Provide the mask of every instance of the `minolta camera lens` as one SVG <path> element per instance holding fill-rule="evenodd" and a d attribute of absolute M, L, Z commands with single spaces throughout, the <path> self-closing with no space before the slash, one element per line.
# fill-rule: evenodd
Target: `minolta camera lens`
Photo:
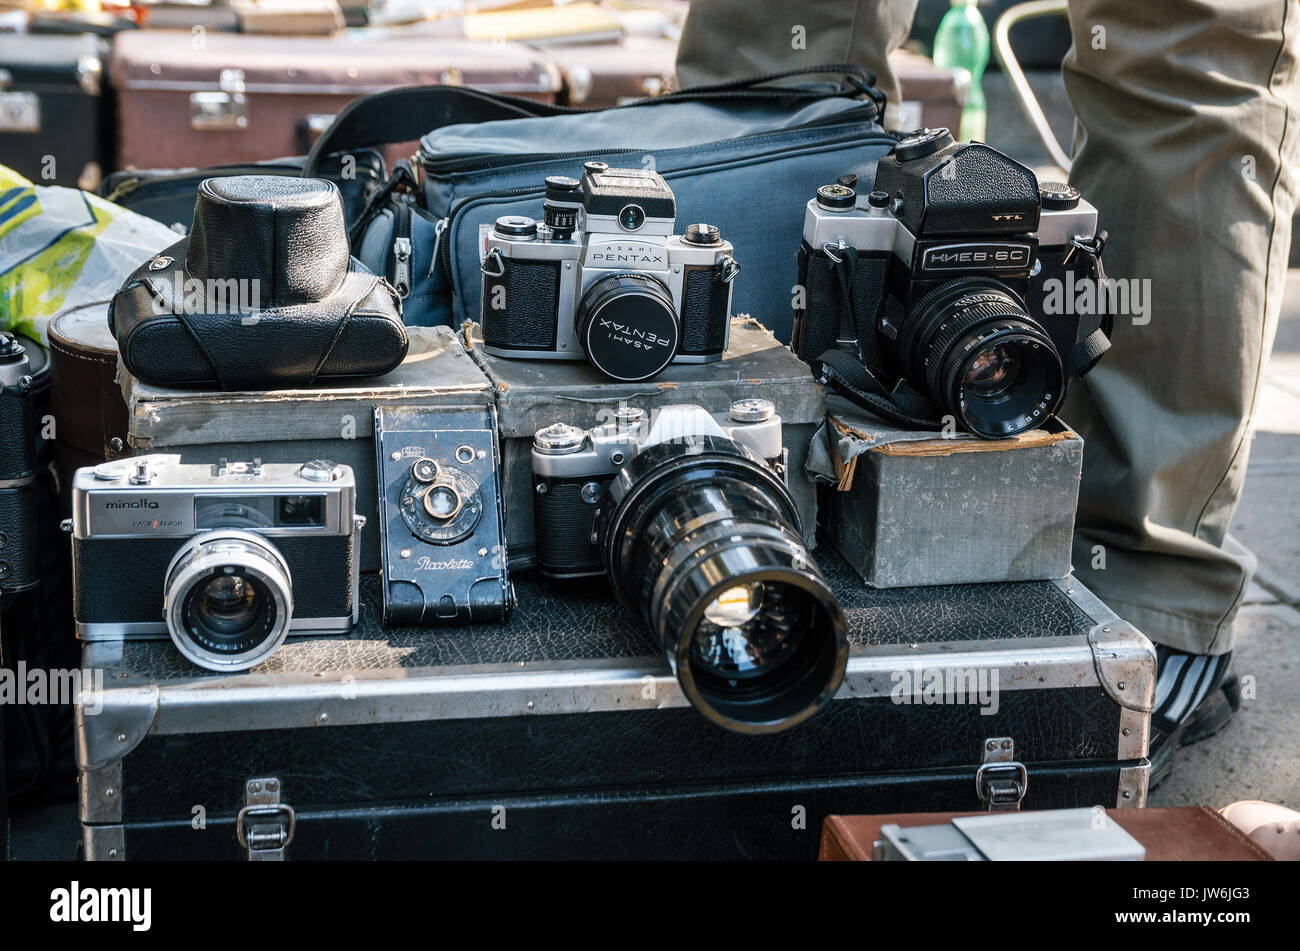
<path fill-rule="evenodd" d="M 557 175 L 546 178 L 542 222 L 518 214 L 500 217 L 487 237 L 483 271 L 481 325 L 486 351 L 507 358 L 586 360 L 608 377 L 622 381 L 647 381 L 672 363 L 702 363 L 720 360 L 727 344 L 733 280 L 739 271 L 732 247 L 713 224 L 691 224 L 683 235 L 674 235 L 676 210 L 674 194 L 661 176 L 645 169 L 612 169 L 600 162 L 587 162 L 582 180 Z"/>
<path fill-rule="evenodd" d="M 1109 345 L 1110 319 L 1091 320 L 1046 313 L 1044 283 L 1075 271 L 1083 278 L 1101 278 L 1100 257 L 1105 235 L 1097 232 L 1097 211 L 1068 186 L 1038 183 L 1031 170 L 984 144 L 958 144 L 944 128 L 906 136 L 878 165 L 874 188 L 864 199 L 847 181 L 822 186 L 808 203 L 798 267 L 805 293 L 799 299 L 791 345 L 823 381 L 876 414 L 911 427 L 940 428 L 950 418 L 970 433 L 987 438 L 1009 437 L 1044 424 L 1061 404 L 1070 381 L 1087 372 Z"/>
<path fill-rule="evenodd" d="M 636 410 L 588 432 L 561 422 L 538 433 L 533 452 L 539 567 L 543 572 L 564 577 L 604 573 L 625 609 L 642 620 L 656 639 L 689 701 L 712 722 L 737 732 L 764 733 L 786 729 L 812 716 L 830 700 L 842 680 L 849 650 L 842 611 L 803 543 L 796 509 L 785 483 L 780 420 L 768 400 L 741 400 L 720 418 L 689 405 L 662 408 L 652 420 Z"/>

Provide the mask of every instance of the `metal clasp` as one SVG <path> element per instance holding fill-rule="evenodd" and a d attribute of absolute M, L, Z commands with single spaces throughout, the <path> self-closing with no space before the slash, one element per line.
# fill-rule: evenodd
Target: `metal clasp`
<path fill-rule="evenodd" d="M 503 258 L 498 248 L 492 248 L 487 254 L 481 266 L 482 273 L 486 276 L 491 277 L 500 277 L 504 275 L 505 269 Z M 489 263 L 495 261 L 497 269 L 496 271 L 489 270 Z"/>
<path fill-rule="evenodd" d="M 1026 767 L 1014 758 L 1014 740 L 1009 737 L 987 738 L 983 745 L 982 762 L 976 773 L 975 780 L 977 796 L 990 812 L 1009 811 L 1018 811 L 1028 787 L 1028 776 Z"/>
<path fill-rule="evenodd" d="M 218 90 L 193 92 L 190 97 L 192 129 L 201 130 L 221 130 L 242 129 L 248 125 L 247 102 L 245 94 L 245 75 L 242 69 L 225 69 L 220 72 Z"/>
<path fill-rule="evenodd" d="M 717 265 L 720 279 L 724 283 L 730 283 L 739 273 L 741 269 L 739 264 L 733 258 L 727 257 L 719 261 Z"/>
<path fill-rule="evenodd" d="M 248 861 L 284 861 L 287 848 L 292 841 L 296 828 L 296 817 L 293 809 L 281 800 L 281 782 L 273 777 L 248 780 L 246 784 L 246 803 L 236 818 L 236 835 L 240 846 L 247 850 Z"/>

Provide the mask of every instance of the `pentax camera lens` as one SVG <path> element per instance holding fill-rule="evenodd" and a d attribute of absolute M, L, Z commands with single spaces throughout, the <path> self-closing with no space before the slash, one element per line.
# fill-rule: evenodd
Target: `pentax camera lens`
<path fill-rule="evenodd" d="M 987 438 L 1006 438 L 1041 425 L 1061 401 L 1066 382 L 1061 357 L 1047 332 L 1030 315 L 1016 294 L 992 279 L 977 277 L 949 281 L 919 299 L 900 323 L 896 346 L 907 378 L 974 434 Z"/>
<path fill-rule="evenodd" d="M 626 609 L 642 617 L 659 643 L 689 701 L 711 721 L 730 730 L 754 734 L 781 731 L 808 719 L 830 701 L 843 677 L 849 653 L 844 618 L 838 603 L 812 562 L 799 533 L 797 511 L 785 486 L 764 461 L 730 439 L 705 435 L 659 444 L 643 450 L 615 476 L 596 522 L 597 544 L 614 590 Z"/>
<path fill-rule="evenodd" d="M 234 530 L 216 530 L 193 537 L 174 557 L 164 578 L 164 612 L 169 633 L 177 649 L 192 662 L 209 670 L 236 671 L 249 669 L 269 657 L 286 639 L 293 609 L 292 588 L 288 566 L 281 554 L 262 535 Z"/>

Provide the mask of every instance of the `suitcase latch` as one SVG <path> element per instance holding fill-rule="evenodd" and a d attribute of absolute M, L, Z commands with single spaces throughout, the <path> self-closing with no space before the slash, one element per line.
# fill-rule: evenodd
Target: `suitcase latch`
<path fill-rule="evenodd" d="M 1015 759 L 1014 740 L 1009 737 L 993 737 L 986 740 L 983 745 L 982 762 L 976 773 L 975 780 L 977 796 L 990 812 L 1007 811 L 1018 811 L 1028 786 L 1028 776 L 1026 767 Z"/>
<path fill-rule="evenodd" d="M 194 91 L 190 97 L 192 127 L 198 131 L 242 129 L 248 125 L 247 102 L 245 94 L 245 75 L 243 70 L 234 68 L 221 71 L 217 90 Z"/>
<path fill-rule="evenodd" d="M 293 809 L 281 800 L 282 785 L 277 778 L 250 779 L 246 784 L 246 803 L 236 818 L 236 833 L 239 844 L 246 850 L 249 861 L 284 861 L 286 851 L 294 836 L 296 825 L 296 817 Z"/>

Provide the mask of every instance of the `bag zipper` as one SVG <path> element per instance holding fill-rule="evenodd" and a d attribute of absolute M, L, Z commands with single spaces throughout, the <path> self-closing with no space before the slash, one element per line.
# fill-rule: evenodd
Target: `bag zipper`
<path fill-rule="evenodd" d="M 411 210 L 408 200 L 403 200 L 397 204 L 394 224 L 393 257 L 393 284 L 400 298 L 404 300 L 409 295 L 411 288 L 411 258 L 412 254 L 411 229 Z"/>
<path fill-rule="evenodd" d="M 637 148 L 620 148 L 594 151 L 590 150 L 559 153 L 532 153 L 488 154 L 458 158 L 439 159 L 435 156 L 421 154 L 418 160 L 427 174 L 439 177 L 450 177 L 460 173 L 534 164 L 591 158 L 593 154 L 608 156 L 655 153 L 655 149 Z M 728 143 L 752 141 L 765 138 L 776 138 L 826 126 L 854 124 L 874 118 L 877 112 L 872 104 L 865 104 L 858 107 L 785 128 L 774 130 L 764 130 L 730 138 L 692 146 L 684 146 L 656 153 L 661 155 L 692 151 Z"/>
<path fill-rule="evenodd" d="M 523 197 L 544 194 L 544 188 L 526 186 L 479 193 L 460 200 L 451 207 L 447 216 L 439 220 L 437 233 L 437 244 L 433 261 L 448 279 L 451 290 L 453 315 L 456 300 L 460 297 L 457 273 L 451 262 L 452 248 L 455 242 L 453 231 L 455 219 L 471 206 L 497 199 Z M 812 145 L 818 148 L 858 141 L 865 145 L 872 144 L 897 143 L 898 137 L 888 132 L 880 132 L 847 134 L 822 140 Z M 661 173 L 665 179 L 711 167 L 721 163 L 710 162 L 692 166 L 684 166 Z M 795 152 L 810 146 L 806 144 L 795 147 L 787 147 L 747 156 L 746 160 L 767 158 L 788 152 Z M 590 155 L 590 153 L 574 153 L 580 155 Z"/>

